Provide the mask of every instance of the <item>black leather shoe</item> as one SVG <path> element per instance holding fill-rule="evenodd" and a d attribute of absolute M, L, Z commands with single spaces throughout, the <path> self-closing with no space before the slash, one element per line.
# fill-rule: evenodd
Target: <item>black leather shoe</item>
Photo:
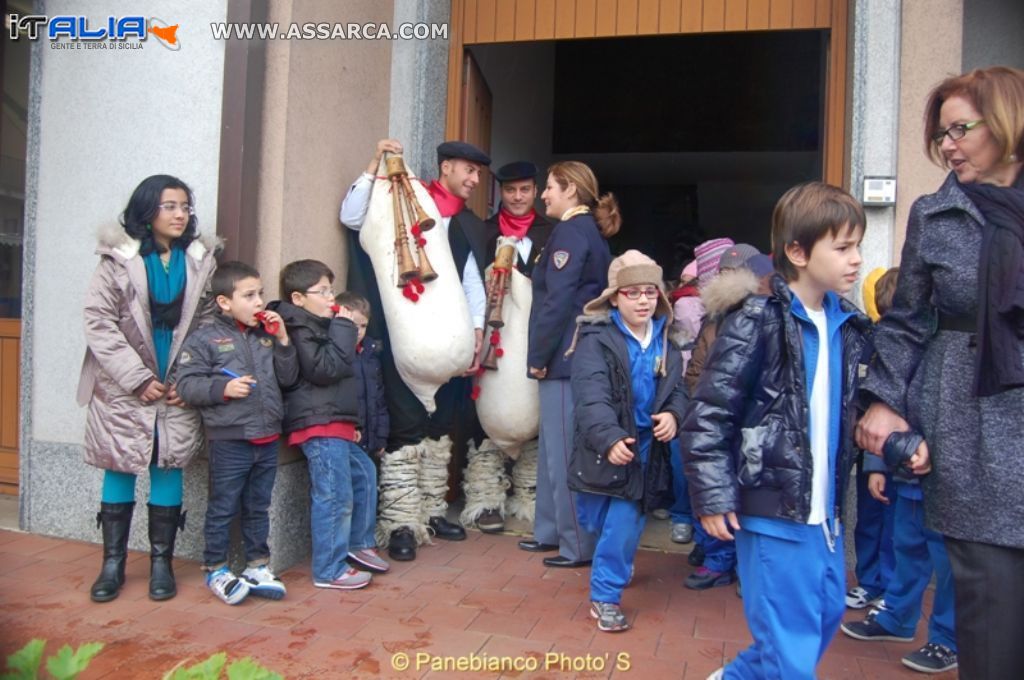
<path fill-rule="evenodd" d="M 428 525 L 433 534 L 442 540 L 457 541 L 461 541 L 466 539 L 466 533 L 464 528 L 456 524 L 448 522 L 444 517 L 432 517 L 428 519 Z"/>
<path fill-rule="evenodd" d="M 530 552 L 548 552 L 557 550 L 559 546 L 557 545 L 541 543 L 535 540 L 523 540 L 518 542 L 519 549 Z"/>
<path fill-rule="evenodd" d="M 415 559 L 416 555 L 416 543 L 415 538 L 411 530 L 405 527 L 394 530 L 391 534 L 389 540 L 388 553 L 391 559 L 398 561 L 411 561 Z"/>
<path fill-rule="evenodd" d="M 568 568 L 578 568 L 590 566 L 593 560 L 582 560 L 574 561 L 560 555 L 552 557 L 544 558 L 543 562 L 547 567 Z"/>

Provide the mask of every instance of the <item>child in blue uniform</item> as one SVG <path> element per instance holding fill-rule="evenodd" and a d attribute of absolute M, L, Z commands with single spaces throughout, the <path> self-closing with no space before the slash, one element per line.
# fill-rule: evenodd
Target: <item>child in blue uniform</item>
<path fill-rule="evenodd" d="M 674 439 L 685 405 L 681 351 L 668 341 L 667 328 L 673 313 L 662 288 L 662 270 L 653 260 L 632 249 L 610 263 L 607 289 L 584 307 L 579 323 L 572 370 L 572 389 L 578 400 L 575 411 L 575 446 L 570 459 L 568 485 L 579 493 L 577 511 L 582 526 L 598 536 L 591 574 L 591 616 L 597 620 L 599 630 L 610 632 L 626 630 L 629 626 L 620 606 L 622 592 L 632 576 L 633 562 L 648 510 L 671 504 L 671 472 L 668 443 Z"/>
<path fill-rule="evenodd" d="M 870 322 L 842 297 L 856 282 L 861 262 L 859 247 L 865 224 L 863 209 L 848 193 L 816 181 L 791 188 L 776 205 L 772 220 L 773 259 L 777 273 L 769 296 L 752 296 L 724 321 L 692 399 L 683 426 L 682 443 L 693 508 L 706 531 L 715 538 L 736 541 L 739 572 L 744 588 L 744 610 L 754 642 L 712 678 L 814 678 L 816 666 L 840 625 L 845 606 L 845 566 L 839 521 L 844 490 L 854 459 L 852 431 L 857 370 Z"/>
<path fill-rule="evenodd" d="M 912 669 L 928 673 L 941 673 L 958 667 L 955 627 L 954 582 L 943 536 L 924 525 L 923 490 L 917 478 L 905 470 L 901 462 L 923 445 L 923 437 L 917 432 L 896 432 L 885 443 L 885 459 L 865 452 L 863 464 L 866 487 L 873 502 L 885 508 L 892 516 L 892 548 L 895 554 L 895 567 L 876 605 L 862 621 L 851 621 L 841 625 L 842 632 L 855 639 L 870 641 L 912 641 L 921 614 L 923 597 L 934 571 L 935 589 L 932 614 L 929 619 L 927 644 L 901 658 L 902 663 Z M 899 269 L 894 267 L 879 280 L 876 304 L 880 317 L 890 309 Z M 885 496 L 887 488 L 891 490 L 890 497 Z M 861 554 L 858 546 L 858 567 Z"/>

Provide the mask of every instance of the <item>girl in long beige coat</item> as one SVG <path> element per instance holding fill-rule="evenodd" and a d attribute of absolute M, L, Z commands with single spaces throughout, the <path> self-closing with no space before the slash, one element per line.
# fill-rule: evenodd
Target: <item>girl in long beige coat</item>
<path fill-rule="evenodd" d="M 96 522 L 103 528 L 104 556 L 101 573 L 91 589 L 92 600 L 102 603 L 116 598 L 123 583 L 129 529 L 135 503 L 135 476 L 148 469 L 150 474 L 149 535 L 151 546 L 150 598 L 159 601 L 177 594 L 171 564 L 176 532 L 184 523 L 182 505 L 182 469 L 200 449 L 203 440 L 199 414 L 181 401 L 174 388 L 175 361 L 187 333 L 210 312 L 208 290 L 214 268 L 214 239 L 199 239 L 191 189 L 180 180 L 164 174 L 146 178 L 134 191 L 121 219 L 121 228 L 101 234 L 97 254 L 101 257 L 87 293 L 84 311 L 87 348 L 78 389 L 78 402 L 89 407 L 85 437 L 86 462 L 105 470 L 101 506 Z"/>

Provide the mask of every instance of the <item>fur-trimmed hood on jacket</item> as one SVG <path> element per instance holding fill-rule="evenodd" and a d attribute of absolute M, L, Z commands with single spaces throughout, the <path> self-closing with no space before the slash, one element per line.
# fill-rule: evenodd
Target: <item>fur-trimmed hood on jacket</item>
<path fill-rule="evenodd" d="M 718 321 L 739 305 L 749 295 L 758 293 L 759 281 L 755 274 L 746 268 L 739 268 L 723 271 L 702 289 L 701 298 L 708 319 Z"/>
<path fill-rule="evenodd" d="M 97 230 L 97 242 L 96 255 L 108 255 L 123 260 L 128 260 L 139 254 L 142 242 L 132 237 L 118 224 L 105 224 Z M 199 262 L 207 252 L 218 253 L 223 247 L 224 241 L 215 234 L 199 233 L 196 239 L 191 242 L 184 252 L 188 255 Z"/>

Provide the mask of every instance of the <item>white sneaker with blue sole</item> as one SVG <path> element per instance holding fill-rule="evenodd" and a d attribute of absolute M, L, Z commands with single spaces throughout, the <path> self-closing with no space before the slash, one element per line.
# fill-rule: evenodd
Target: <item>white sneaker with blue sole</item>
<path fill-rule="evenodd" d="M 243 571 L 242 578 L 247 582 L 250 595 L 275 600 L 282 599 L 286 594 L 286 588 L 282 581 L 265 565 L 250 567 Z"/>

